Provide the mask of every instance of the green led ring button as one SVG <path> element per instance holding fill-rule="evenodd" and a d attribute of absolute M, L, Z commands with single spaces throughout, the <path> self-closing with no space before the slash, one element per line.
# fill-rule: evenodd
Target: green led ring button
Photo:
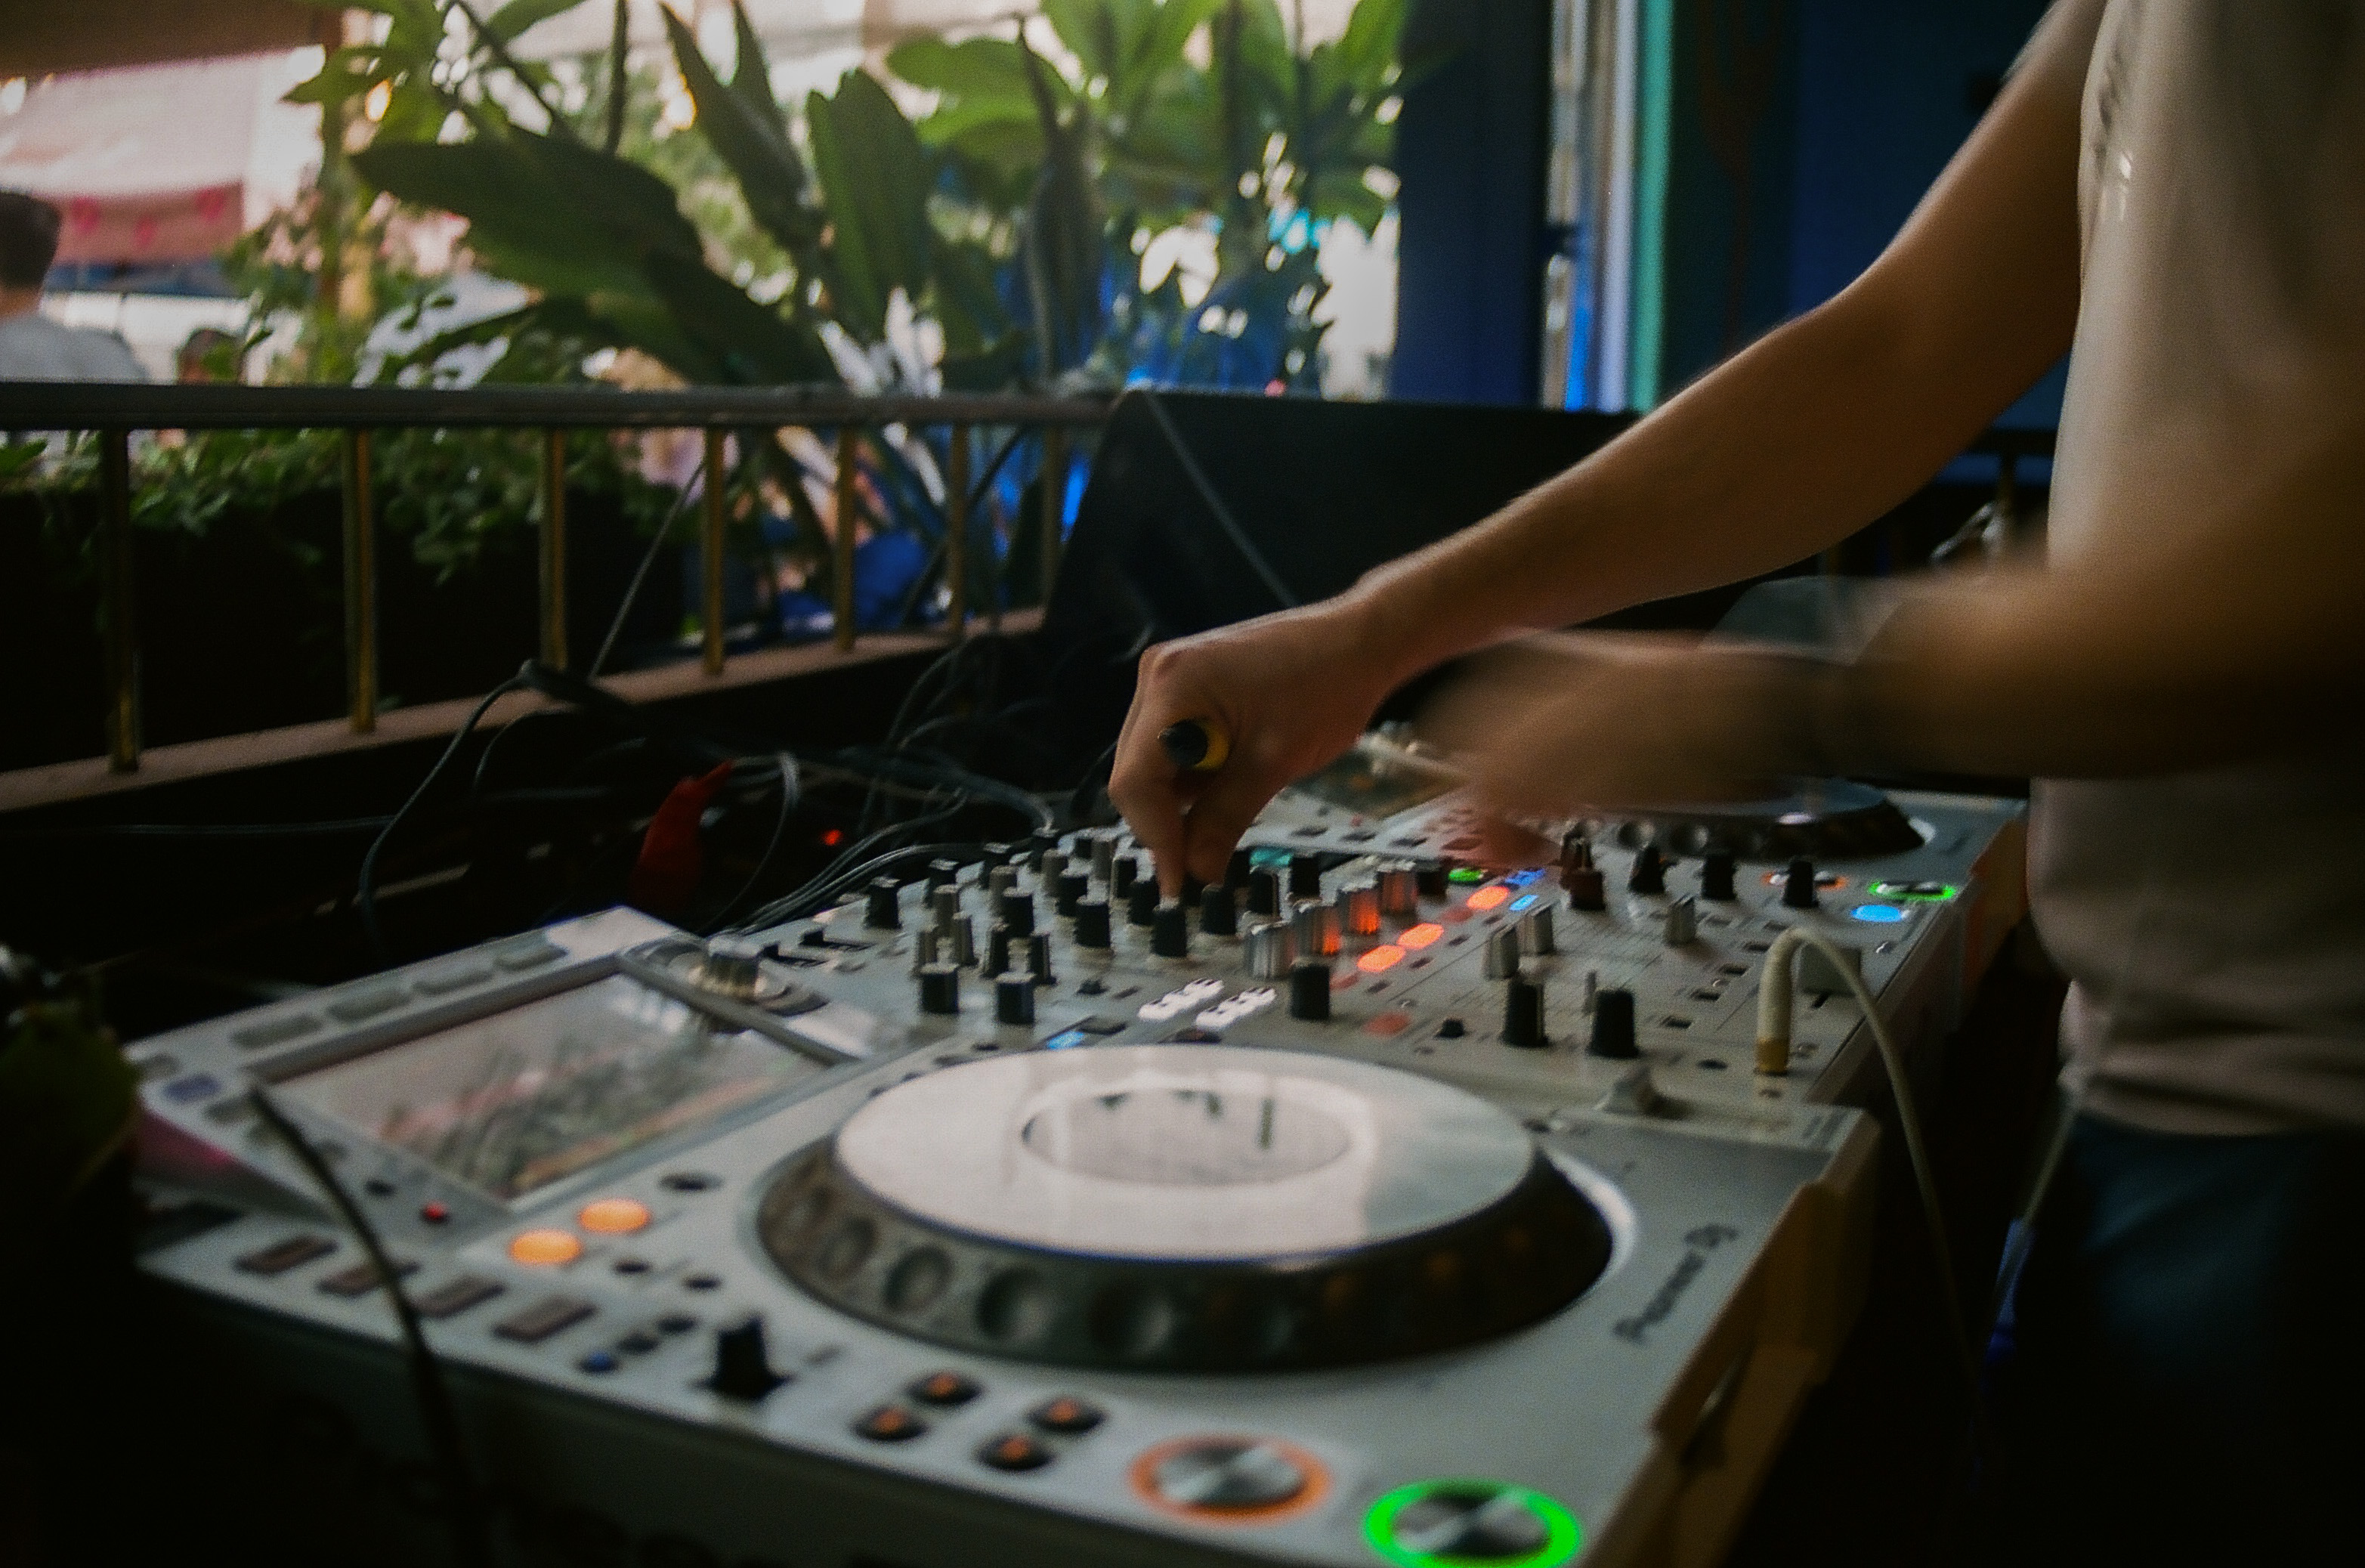
<path fill-rule="evenodd" d="M 1933 880 L 1912 880 L 1909 881 L 1878 881 L 1871 884 L 1869 890 L 1874 897 L 1910 902 L 1945 902 L 1958 897 L 1960 890 L 1957 886 Z"/>
<path fill-rule="evenodd" d="M 1370 1508 L 1363 1522 L 1366 1540 L 1384 1561 L 1407 1568 L 1553 1568 L 1574 1558 L 1582 1544 L 1582 1529 L 1573 1513 L 1542 1494 L 1506 1483 L 1474 1478 L 1421 1481 L 1384 1494 Z"/>

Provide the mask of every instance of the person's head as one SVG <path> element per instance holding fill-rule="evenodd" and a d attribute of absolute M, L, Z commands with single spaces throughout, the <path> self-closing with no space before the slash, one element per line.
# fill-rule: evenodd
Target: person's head
<path fill-rule="evenodd" d="M 62 219 L 59 210 L 48 202 L 22 192 L 0 191 L 0 288 L 10 292 L 39 289 L 57 253 Z"/>
<path fill-rule="evenodd" d="M 191 384 L 239 379 L 237 355 L 239 340 L 230 333 L 210 327 L 194 330 L 176 353 L 176 380 Z"/>

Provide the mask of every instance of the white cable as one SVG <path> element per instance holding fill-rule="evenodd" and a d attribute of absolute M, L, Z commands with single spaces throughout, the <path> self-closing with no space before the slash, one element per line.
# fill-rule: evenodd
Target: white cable
<path fill-rule="evenodd" d="M 1765 955 L 1758 998 L 1757 1066 L 1760 1072 L 1779 1073 L 1788 1070 L 1793 1006 L 1792 957 L 1801 946 L 1821 953 L 1848 986 L 1874 1038 L 1889 1079 L 1902 1135 L 1926 1219 L 1950 1332 L 1977 1412 L 1980 1360 L 1965 1322 L 1948 1239 L 1921 1126 L 1901 1055 L 1861 974 L 1860 955 L 1815 932 L 1792 925 L 1777 937 Z"/>

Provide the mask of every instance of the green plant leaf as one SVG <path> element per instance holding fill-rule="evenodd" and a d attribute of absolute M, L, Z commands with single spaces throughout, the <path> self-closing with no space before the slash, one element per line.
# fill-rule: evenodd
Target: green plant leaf
<path fill-rule="evenodd" d="M 649 270 L 652 282 L 673 320 L 716 366 L 719 380 L 736 385 L 782 385 L 836 380 L 833 363 L 818 337 L 808 328 L 783 319 L 694 259 L 662 254 L 650 259 Z"/>
<path fill-rule="evenodd" d="M 933 178 L 926 153 L 911 124 L 879 83 L 861 70 L 846 72 L 834 95 L 810 95 L 807 104 L 808 134 L 824 207 L 830 217 L 831 287 L 839 321 L 862 342 L 876 342 L 883 336 L 890 295 L 900 286 L 916 302 L 929 281 L 931 231 L 926 203 Z"/>
<path fill-rule="evenodd" d="M 786 111 L 771 91 L 769 61 L 741 0 L 732 0 L 736 46 L 732 91 L 785 142 L 790 137 Z"/>
<path fill-rule="evenodd" d="M 667 7 L 659 6 L 675 57 L 698 111 L 697 127 L 736 179 L 751 216 L 803 267 L 810 267 L 823 222 L 807 203 L 805 164 L 780 126 L 735 84 L 726 88 L 705 61 L 690 30 Z M 760 56 L 754 63 L 755 79 L 762 81 Z M 750 72 L 743 66 L 736 75 L 745 80 Z M 768 85 L 762 98 L 769 103 Z"/>
<path fill-rule="evenodd" d="M 576 8 L 583 4 L 583 0 L 507 0 L 486 22 L 487 33 L 505 44 L 541 22 Z"/>

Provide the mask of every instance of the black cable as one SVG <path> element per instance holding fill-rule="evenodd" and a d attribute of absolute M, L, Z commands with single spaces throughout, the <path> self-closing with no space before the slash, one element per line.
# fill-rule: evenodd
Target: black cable
<path fill-rule="evenodd" d="M 375 883 L 378 861 L 390 839 L 415 811 L 447 768 L 485 715 L 499 699 L 531 684 L 528 668 L 492 689 L 469 714 L 419 786 L 385 824 L 365 852 L 357 879 L 356 907 L 368 944 L 379 962 L 389 964 L 393 961 L 376 917 Z"/>
<path fill-rule="evenodd" d="M 691 484 L 699 482 L 705 474 L 705 461 L 702 455 L 693 474 L 677 490 L 675 499 L 656 531 L 588 671 L 588 678 L 596 680 L 610 656 L 656 559 L 675 521 L 682 514 L 689 501 Z"/>
<path fill-rule="evenodd" d="M 455 1411 L 439 1363 L 427 1342 L 415 1305 L 375 1230 L 320 1155 L 259 1083 L 251 1089 L 249 1098 L 259 1115 L 286 1145 L 321 1189 L 361 1245 L 393 1305 L 405 1350 L 413 1394 L 423 1432 L 447 1496 L 447 1517 L 454 1559 L 465 1568 L 485 1568 L 491 1560 L 479 1490 L 475 1482 Z"/>
<path fill-rule="evenodd" d="M 780 774 L 780 802 L 768 846 L 741 888 L 703 924 L 719 928 L 733 912 L 753 892 L 772 864 L 785 835 L 785 829 L 800 799 L 796 762 L 792 756 L 785 751 L 776 754 Z"/>
<path fill-rule="evenodd" d="M 1301 601 L 1269 563 L 1214 487 L 1156 393 L 1144 392 L 1143 402 L 1150 411 L 1177 462 L 1216 522 L 1283 610 L 1299 608 Z"/>

